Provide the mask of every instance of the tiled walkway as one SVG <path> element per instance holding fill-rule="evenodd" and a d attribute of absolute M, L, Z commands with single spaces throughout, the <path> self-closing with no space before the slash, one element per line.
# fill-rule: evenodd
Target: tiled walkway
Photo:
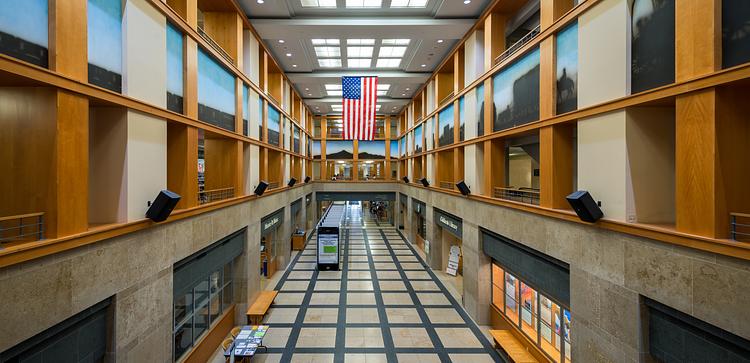
<path fill-rule="evenodd" d="M 341 271 L 316 271 L 315 236 L 311 238 L 304 251 L 295 258 L 276 287 L 280 292 L 264 321 L 271 326 L 263 343 L 269 347 L 268 354 L 258 354 L 252 361 L 263 362 L 489 362 L 501 361 L 481 332 L 435 276 L 394 228 L 381 228 L 371 221 L 363 221 L 361 208 L 356 205 L 348 207 L 347 228 L 344 232 L 345 247 L 342 251 Z"/>

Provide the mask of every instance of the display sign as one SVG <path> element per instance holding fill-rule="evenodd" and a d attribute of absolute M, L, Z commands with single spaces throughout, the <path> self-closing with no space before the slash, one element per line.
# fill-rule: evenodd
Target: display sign
<path fill-rule="evenodd" d="M 435 208 L 434 210 L 435 218 L 436 223 L 446 230 L 453 234 L 458 238 L 462 238 L 462 220 L 452 215 Z"/>
<path fill-rule="evenodd" d="M 271 230 L 279 226 L 283 220 L 283 214 L 284 210 L 282 208 L 277 211 L 265 217 L 261 221 L 261 235 L 264 235 Z"/>
<path fill-rule="evenodd" d="M 316 192 L 316 200 L 319 201 L 395 201 L 396 197 L 395 192 Z"/>
<path fill-rule="evenodd" d="M 338 264 L 339 260 L 339 251 L 338 249 L 339 243 L 337 234 L 318 234 L 318 264 Z"/>
<path fill-rule="evenodd" d="M 446 269 L 446 273 L 453 276 L 456 276 L 459 265 L 460 253 L 461 253 L 459 245 L 453 245 L 450 249 L 449 259 L 448 261 L 448 265 Z"/>
<path fill-rule="evenodd" d="M 422 216 L 423 217 L 425 217 L 426 211 L 426 204 L 414 198 L 412 198 L 412 206 L 415 213 Z"/>

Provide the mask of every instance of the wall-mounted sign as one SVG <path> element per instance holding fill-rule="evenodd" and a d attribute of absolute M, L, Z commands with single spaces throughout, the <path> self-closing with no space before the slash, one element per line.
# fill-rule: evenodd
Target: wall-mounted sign
<path fill-rule="evenodd" d="M 414 198 L 412 198 L 413 209 L 415 213 L 419 214 L 423 217 L 425 217 L 426 209 L 426 204 Z"/>
<path fill-rule="evenodd" d="M 458 238 L 462 238 L 462 221 L 461 219 L 443 211 L 436 208 L 434 208 L 434 215 L 436 223 L 446 230 L 453 234 Z"/>
<path fill-rule="evenodd" d="M 261 221 L 261 235 L 264 235 L 268 233 L 279 226 L 283 221 L 284 211 L 283 207 L 277 211 L 265 217 Z"/>

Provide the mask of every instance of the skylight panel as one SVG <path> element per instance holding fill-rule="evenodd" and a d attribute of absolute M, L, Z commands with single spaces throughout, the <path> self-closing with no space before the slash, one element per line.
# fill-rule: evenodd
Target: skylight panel
<path fill-rule="evenodd" d="M 328 68 L 332 68 L 341 67 L 341 60 L 339 59 L 318 59 L 318 60 L 320 67 Z"/>
<path fill-rule="evenodd" d="M 347 39 L 347 44 L 350 45 L 374 45 L 375 43 L 375 39 Z"/>
<path fill-rule="evenodd" d="M 327 90 L 327 95 L 330 96 L 342 96 L 343 92 L 342 90 Z"/>
<path fill-rule="evenodd" d="M 348 60 L 347 58 L 348 67 L 353 68 L 367 68 L 371 66 L 371 59 L 367 58 L 361 59 L 356 59 L 349 58 Z"/>
<path fill-rule="evenodd" d="M 342 85 L 340 84 L 326 84 L 325 87 L 327 91 L 330 90 L 342 90 Z"/>
<path fill-rule="evenodd" d="M 347 47 L 347 56 L 350 57 L 372 57 L 373 49 L 373 47 L 360 47 L 356 46 L 354 47 L 351 46 Z"/>
<path fill-rule="evenodd" d="M 407 48 L 408 47 L 396 46 L 382 46 L 384 47 L 380 47 L 379 58 L 398 57 L 403 57 Z"/>
<path fill-rule="evenodd" d="M 383 96 L 387 95 L 387 91 L 379 90 L 377 92 L 378 97 L 379 96 Z"/>
<path fill-rule="evenodd" d="M 407 45 L 410 43 L 410 39 L 383 39 L 382 42 L 383 45 Z"/>
<path fill-rule="evenodd" d="M 391 8 L 425 8 L 427 4 L 428 0 L 392 0 L 391 3 Z"/>
<path fill-rule="evenodd" d="M 378 8 L 382 7 L 382 0 L 346 0 L 346 7 L 349 8 Z"/>
<path fill-rule="evenodd" d="M 312 39 L 313 46 L 314 45 L 339 45 L 339 39 L 334 38 L 332 39 Z"/>
<path fill-rule="evenodd" d="M 340 48 L 338 47 L 315 47 L 316 56 L 321 57 L 339 57 L 340 55 Z"/>
<path fill-rule="evenodd" d="M 301 6 L 304 7 L 309 7 L 330 8 L 336 8 L 336 0 L 301 0 Z"/>
<path fill-rule="evenodd" d="M 378 90 L 385 90 L 385 91 L 389 90 L 391 85 L 389 84 L 378 84 L 377 87 Z"/>
<path fill-rule="evenodd" d="M 380 58 L 377 60 L 376 67 L 379 68 L 398 68 L 401 62 L 401 58 Z"/>

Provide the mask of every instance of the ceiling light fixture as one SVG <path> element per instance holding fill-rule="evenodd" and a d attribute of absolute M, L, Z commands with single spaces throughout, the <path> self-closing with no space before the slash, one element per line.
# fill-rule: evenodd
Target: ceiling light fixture
<path fill-rule="evenodd" d="M 464 0 L 463 2 L 464 4 L 468 4 L 471 3 L 471 0 Z"/>
<path fill-rule="evenodd" d="M 281 43 L 282 44 L 286 42 L 282 39 L 280 39 L 279 38 L 278 43 Z"/>
<path fill-rule="evenodd" d="M 263 0 L 257 0 L 257 3 L 260 4 L 264 4 L 265 1 Z"/>
<path fill-rule="evenodd" d="M 291 57 L 292 55 L 292 53 L 286 53 L 287 58 L 288 57 Z"/>
<path fill-rule="evenodd" d="M 439 39 L 438 41 L 437 39 L 437 43 L 442 43 L 445 41 L 443 39 Z"/>
<path fill-rule="evenodd" d="M 424 67 L 422 68 L 426 67 L 426 64 L 422 64 L 421 67 Z"/>
<path fill-rule="evenodd" d="M 297 64 L 293 64 L 292 67 L 295 68 L 297 67 Z"/>

